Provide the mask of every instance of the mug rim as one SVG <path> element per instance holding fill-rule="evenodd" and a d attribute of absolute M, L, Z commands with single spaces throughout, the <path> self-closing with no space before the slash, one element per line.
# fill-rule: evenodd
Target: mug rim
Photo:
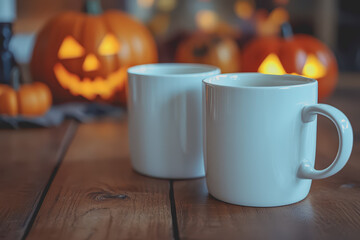
<path fill-rule="evenodd" d="M 309 78 L 299 75 L 288 74 L 280 75 L 266 74 L 254 72 L 246 72 L 242 73 L 232 73 L 220 74 L 203 79 L 202 83 L 209 86 L 233 89 L 282 89 L 297 88 L 312 85 L 317 85 L 318 81 L 315 79 Z M 280 82 L 281 81 L 287 79 L 288 81 L 295 80 L 298 82 L 294 84 L 288 84 L 268 86 L 258 86 L 240 85 L 230 84 L 224 83 L 224 80 L 219 80 L 219 78 L 230 80 L 232 76 L 232 80 L 238 80 L 239 77 L 254 77 L 256 76 L 261 76 L 269 78 L 275 80 L 281 78 Z"/>
<path fill-rule="evenodd" d="M 221 72 L 219 68 L 215 66 L 205 64 L 189 63 L 154 63 L 152 64 L 146 64 L 138 65 L 131 67 L 127 70 L 128 74 L 140 76 L 155 77 L 179 77 L 200 76 L 204 76 L 205 78 Z M 198 72 L 182 73 L 165 73 L 167 72 L 161 73 L 154 73 L 154 70 L 169 70 L 169 68 L 174 68 L 178 71 L 182 69 L 194 70 L 194 68 L 199 68 Z"/>

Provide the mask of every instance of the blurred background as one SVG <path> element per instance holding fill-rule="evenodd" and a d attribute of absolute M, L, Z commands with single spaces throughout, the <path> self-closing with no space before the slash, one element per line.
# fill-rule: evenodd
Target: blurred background
<path fill-rule="evenodd" d="M 352 106 L 358 93 L 360 64 L 360 9 L 356 0 L 77 0 L 0 0 L 0 102 L 9 104 L 0 105 L 0 117 L 8 123 L 14 119 L 18 121 L 22 116 L 37 117 L 45 116 L 46 122 L 59 112 L 65 117 L 69 111 L 66 104 L 76 102 L 83 103 L 85 115 L 89 112 L 97 114 L 99 108 L 93 109 L 92 103 L 106 104 L 126 109 L 127 85 L 127 68 L 136 65 L 160 62 L 200 63 L 218 66 L 223 73 L 240 72 L 257 72 L 271 74 L 296 74 L 318 80 L 318 102 L 331 102 L 333 94 L 348 96 L 347 91 L 353 89 Z M 40 83 L 43 93 L 33 92 L 34 96 L 46 95 L 47 99 L 40 105 L 36 103 L 25 112 L 20 112 L 22 103 L 17 101 L 16 95 L 22 95 L 21 88 L 38 88 Z M 21 100 L 25 103 L 31 102 L 31 96 L 26 96 Z M 70 113 L 79 112 L 78 108 L 72 107 Z M 106 113 L 109 109 L 101 105 L 100 109 Z M 60 105 L 61 111 L 53 107 Z M 108 14 L 103 12 L 114 10 Z"/>
<path fill-rule="evenodd" d="M 114 9 L 126 11 L 148 26 L 157 41 L 160 55 L 159 62 L 166 62 L 173 61 L 173 55 L 177 44 L 190 33 L 198 30 L 209 31 L 222 31 L 233 36 L 242 48 L 247 41 L 255 36 L 278 35 L 281 23 L 289 20 L 295 33 L 306 33 L 314 36 L 323 42 L 332 49 L 337 59 L 340 71 L 360 71 L 360 11 L 357 1 L 350 0 L 211 0 L 101 0 L 103 10 Z M 14 30 L 15 36 L 12 43 L 14 53 L 18 62 L 26 62 L 30 60 L 35 33 L 52 17 L 65 10 L 81 11 L 83 7 L 83 1 L 64 0 L 52 0 L 50 4 L 49 0 L 17 0 L 17 18 L 14 24 Z"/>
<path fill-rule="evenodd" d="M 66 117 L 68 112 L 66 104 L 76 102 L 83 103 L 85 115 L 89 112 L 96 116 L 100 108 L 93 109 L 93 103 L 109 104 L 126 110 L 127 74 L 127 67 L 142 64 L 160 62 L 180 62 L 209 64 L 218 66 L 223 73 L 234 72 L 258 72 L 272 74 L 297 74 L 318 80 L 319 90 L 319 101 L 333 104 L 348 113 L 360 102 L 359 88 L 360 54 L 360 9 L 356 0 L 76 0 L 0 0 L 0 53 L 1 57 L 0 80 L 0 102 L 12 102 L 2 93 L 9 92 L 14 96 L 20 92 L 21 86 L 17 83 L 43 83 L 42 87 L 48 97 L 41 111 L 36 112 L 37 106 L 30 108 L 29 113 L 19 112 L 16 104 L 12 106 L 4 104 L 4 109 L 0 109 L 0 116 L 8 123 L 20 116 L 39 117 L 45 116 L 46 122 L 56 113 Z M 116 11 L 109 21 L 98 9 Z M 99 52 L 102 42 L 106 42 L 103 55 Z M 80 111 L 74 107 L 70 111 L 72 116 Z M 70 18 L 66 17 L 68 11 L 77 12 Z M 94 23 L 95 27 L 83 27 L 89 22 Z M 108 112 L 107 107 L 100 106 L 101 111 Z M 139 21 L 134 22 L 129 16 Z M 31 102 L 26 98 L 23 102 Z"/>

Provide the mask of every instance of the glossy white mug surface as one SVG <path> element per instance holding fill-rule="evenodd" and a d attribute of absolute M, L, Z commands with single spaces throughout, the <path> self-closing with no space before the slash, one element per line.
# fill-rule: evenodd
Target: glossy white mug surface
<path fill-rule="evenodd" d="M 221 73 L 219 69 L 213 66 L 198 64 L 182 64 L 170 63 L 168 64 L 152 64 L 136 66 L 128 69 L 129 92 L 128 94 L 129 128 L 130 152 L 132 165 L 135 170 L 143 174 L 154 177 L 179 179 L 200 177 L 204 176 L 204 169 L 202 149 L 202 122 L 201 118 L 202 110 L 202 80 L 207 77 Z"/>
<path fill-rule="evenodd" d="M 316 80 L 294 75 L 268 75 L 257 73 L 241 73 L 237 74 L 223 74 L 208 78 L 203 81 L 203 105 L 204 149 L 206 180 L 209 192 L 216 198 L 229 203 L 247 206 L 266 207 L 286 205 L 300 201 L 308 195 L 312 179 L 319 179 L 328 177 L 336 173 L 344 167 L 352 151 L 353 135 L 351 124 L 345 115 L 335 108 L 324 104 L 317 104 L 318 85 Z M 339 136 L 339 149 L 336 158 L 328 168 L 321 170 L 314 170 L 316 140 L 317 114 L 321 114 L 331 119 L 337 128 Z"/>

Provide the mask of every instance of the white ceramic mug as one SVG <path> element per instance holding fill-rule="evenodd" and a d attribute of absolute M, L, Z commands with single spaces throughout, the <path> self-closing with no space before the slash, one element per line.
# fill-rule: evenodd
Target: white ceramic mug
<path fill-rule="evenodd" d="M 209 192 L 216 198 L 229 203 L 247 206 L 266 207 L 286 205 L 300 201 L 308 195 L 312 179 L 319 179 L 328 177 L 336 173 L 344 167 L 351 153 L 353 142 L 353 134 L 351 124 L 345 115 L 334 107 L 323 104 L 317 104 L 317 95 L 318 89 L 316 80 L 294 75 L 268 75 L 256 73 L 241 73 L 237 74 L 223 74 L 203 80 L 204 147 L 206 174 L 206 180 Z M 336 158 L 328 168 L 321 170 L 314 170 L 316 138 L 317 114 L 324 115 L 333 121 L 338 131 L 339 137 L 339 149 Z"/>
<path fill-rule="evenodd" d="M 128 70 L 128 80 L 129 86 L 128 101 L 130 152 L 132 165 L 135 170 L 145 175 L 162 178 L 172 178 L 176 179 L 202 177 L 204 173 L 202 146 L 202 122 L 201 118 L 202 110 L 202 80 L 206 77 L 221 73 L 219 69 L 213 66 L 198 64 L 182 64 L 170 63 L 168 64 L 152 64 L 135 66 Z"/>

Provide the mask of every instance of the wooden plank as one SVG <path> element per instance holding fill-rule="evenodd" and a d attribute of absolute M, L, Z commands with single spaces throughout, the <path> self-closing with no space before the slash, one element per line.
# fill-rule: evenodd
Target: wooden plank
<path fill-rule="evenodd" d="M 46 129 L 0 130 L 0 231 L 0 239 L 21 239 L 30 223 L 33 215 L 38 205 L 46 191 L 46 186 L 54 173 L 67 147 L 76 128 L 73 123 L 67 122 L 59 127 Z"/>
<path fill-rule="evenodd" d="M 136 173 L 131 169 L 128 147 L 127 126 L 126 122 L 116 122 L 115 120 L 81 125 L 75 138 L 54 180 L 41 208 L 28 237 L 30 239 L 168 239 L 172 237 L 170 204 L 169 199 L 169 181 L 149 178 Z"/>
<path fill-rule="evenodd" d="M 355 134 L 355 141 L 352 155 L 348 163 L 340 173 L 327 179 L 314 181 L 309 196 L 299 203 L 288 206 L 273 208 L 255 208 L 236 206 L 219 201 L 208 195 L 205 179 L 199 179 L 188 181 L 174 181 L 174 189 L 178 229 L 180 239 L 359 239 L 360 231 L 360 146 L 359 132 L 360 114 L 358 109 L 360 98 L 354 95 L 357 91 L 343 89 L 327 102 L 343 110 L 352 122 Z M 328 166 L 335 157 L 338 145 L 336 129 L 331 122 L 323 117 L 319 117 L 316 165 L 319 169 Z"/>

